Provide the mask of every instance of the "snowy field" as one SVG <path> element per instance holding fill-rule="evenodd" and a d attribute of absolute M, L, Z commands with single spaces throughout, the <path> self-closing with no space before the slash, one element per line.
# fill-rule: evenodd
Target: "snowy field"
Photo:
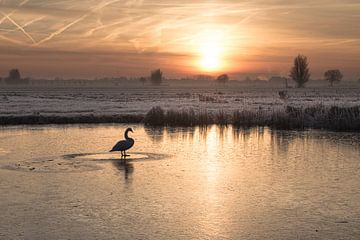
<path fill-rule="evenodd" d="M 230 113 L 236 110 L 267 110 L 271 111 L 283 108 L 288 105 L 305 107 L 320 104 L 327 106 L 360 106 L 360 84 L 355 83 L 349 84 L 343 83 L 332 88 L 324 84 L 311 85 L 303 89 L 287 88 L 289 98 L 285 100 L 280 99 L 279 92 L 285 90 L 282 86 L 278 86 L 267 84 L 249 85 L 236 82 L 223 85 L 212 83 L 192 83 L 169 82 L 161 86 L 157 87 L 136 83 L 123 85 L 101 86 L 92 85 L 78 86 L 36 86 L 32 85 L 19 87 L 0 85 L 0 117 L 56 116 L 61 117 L 92 117 L 134 115 L 145 115 L 153 106 L 159 106 L 165 109 L 186 109 L 191 108 L 197 111 L 204 110 L 211 112 L 222 110 Z"/>

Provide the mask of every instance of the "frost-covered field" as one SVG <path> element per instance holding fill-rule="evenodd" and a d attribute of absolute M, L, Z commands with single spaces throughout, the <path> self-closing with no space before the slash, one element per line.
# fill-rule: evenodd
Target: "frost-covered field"
<path fill-rule="evenodd" d="M 171 82 L 163 86 L 155 87 L 146 85 L 136 84 L 105 86 L 33 86 L 13 87 L 1 85 L 0 96 L 0 117 L 56 116 L 61 117 L 95 117 L 133 115 L 143 115 L 156 105 L 166 109 L 178 109 L 191 108 L 195 110 L 205 110 L 212 112 L 223 110 L 230 113 L 236 110 L 267 110 L 271 111 L 283 108 L 288 105 L 296 107 L 300 106 L 305 107 L 320 104 L 327 106 L 360 106 L 360 85 L 354 84 L 344 84 L 331 88 L 327 86 L 309 86 L 303 89 L 287 89 L 289 98 L 285 100 L 280 99 L 279 91 L 286 90 L 278 86 L 274 86 L 269 84 L 251 85 L 236 83 L 230 83 L 226 85 L 222 85 L 211 83 L 201 83 L 195 84 Z"/>

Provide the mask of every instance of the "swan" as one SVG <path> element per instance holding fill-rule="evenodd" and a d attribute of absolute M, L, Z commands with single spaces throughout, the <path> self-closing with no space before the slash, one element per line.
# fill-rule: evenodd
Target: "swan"
<path fill-rule="evenodd" d="M 134 144 L 135 143 L 134 139 L 130 138 L 128 135 L 129 132 L 133 132 L 132 128 L 127 128 L 124 135 L 125 136 L 125 140 L 120 140 L 122 141 L 117 142 L 110 152 L 116 151 L 120 151 L 121 153 L 121 157 L 126 157 L 130 155 L 126 155 L 126 150 L 130 149 Z"/>

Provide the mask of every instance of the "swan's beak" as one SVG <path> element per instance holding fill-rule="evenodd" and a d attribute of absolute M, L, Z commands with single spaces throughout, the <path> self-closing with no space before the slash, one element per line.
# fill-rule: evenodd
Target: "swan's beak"
<path fill-rule="evenodd" d="M 130 130 L 133 134 L 133 130 L 131 129 Z"/>

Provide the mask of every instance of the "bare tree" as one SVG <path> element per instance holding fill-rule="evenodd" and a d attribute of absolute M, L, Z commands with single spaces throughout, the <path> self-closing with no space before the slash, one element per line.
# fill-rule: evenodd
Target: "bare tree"
<path fill-rule="evenodd" d="M 150 79 L 152 84 L 155 85 L 160 85 L 162 83 L 163 77 L 163 71 L 162 73 L 160 69 L 159 69 L 157 69 L 153 71 L 152 70 Z"/>
<path fill-rule="evenodd" d="M 224 84 L 229 81 L 229 78 L 227 74 L 223 74 L 219 76 L 218 76 L 216 80 L 217 81 L 220 83 L 223 83 Z"/>
<path fill-rule="evenodd" d="M 296 82 L 297 86 L 297 87 L 301 88 L 309 81 L 310 77 L 309 69 L 308 65 L 307 57 L 303 55 L 298 55 L 294 60 L 294 65 L 291 70 L 290 73 L 290 77 Z"/>
<path fill-rule="evenodd" d="M 329 70 L 324 73 L 324 76 L 327 81 L 329 81 L 331 86 L 333 86 L 333 83 L 342 81 L 343 75 L 340 71 L 341 70 L 335 69 L 333 70 Z"/>

